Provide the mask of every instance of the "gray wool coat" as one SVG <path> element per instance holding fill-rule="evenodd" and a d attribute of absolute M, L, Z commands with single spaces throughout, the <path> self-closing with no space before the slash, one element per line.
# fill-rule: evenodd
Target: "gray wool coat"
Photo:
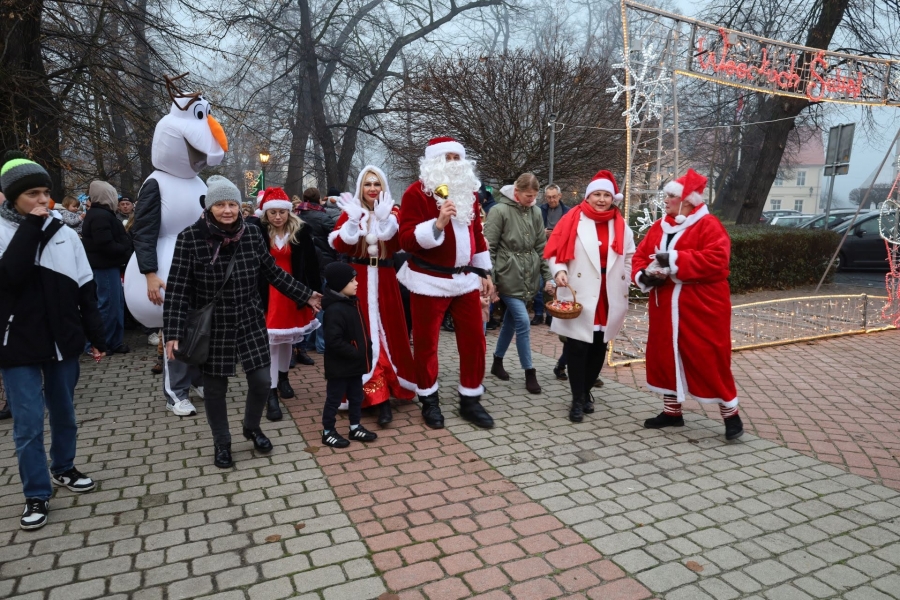
<path fill-rule="evenodd" d="M 235 374 L 235 364 L 239 359 L 245 372 L 261 368 L 269 368 L 271 360 L 264 312 L 259 290 L 259 277 L 265 278 L 278 290 L 301 305 L 307 302 L 312 293 L 310 289 L 276 265 L 257 227 L 249 225 L 239 241 L 222 248 L 214 264 L 210 264 L 215 248 L 210 242 L 207 226 L 201 219 L 178 235 L 172 264 L 165 291 L 164 314 L 164 335 L 166 340 L 182 340 L 184 332 L 185 318 L 189 310 L 202 307 L 211 301 L 224 280 L 228 263 L 233 254 L 237 254 L 232 274 L 215 309 L 212 324 L 209 360 L 199 367 L 203 373 L 216 376 L 231 376 Z"/>

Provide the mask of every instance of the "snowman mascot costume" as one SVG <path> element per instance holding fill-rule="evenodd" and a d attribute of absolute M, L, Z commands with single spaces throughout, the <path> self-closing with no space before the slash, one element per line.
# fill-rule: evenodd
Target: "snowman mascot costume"
<path fill-rule="evenodd" d="M 184 94 L 177 91 L 171 79 L 166 79 L 172 102 L 170 110 L 157 124 L 152 141 L 152 163 L 156 170 L 144 181 L 138 196 L 132 232 L 135 251 L 126 268 L 124 283 L 125 297 L 128 307 L 135 319 L 147 327 L 161 328 L 163 324 L 163 305 L 165 284 L 172 261 L 177 234 L 195 222 L 202 214 L 201 197 L 206 195 L 207 186 L 197 175 L 203 168 L 220 164 L 227 149 L 227 139 L 221 125 L 209 114 L 210 104 L 199 94 Z M 196 411 L 189 399 L 192 383 L 202 399 L 202 390 L 199 370 L 180 361 L 165 358 L 163 390 L 167 400 L 166 407 L 178 416 L 196 415 Z"/>

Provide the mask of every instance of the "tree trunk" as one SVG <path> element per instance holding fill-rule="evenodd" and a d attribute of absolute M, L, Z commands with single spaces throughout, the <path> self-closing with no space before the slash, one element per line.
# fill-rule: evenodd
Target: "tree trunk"
<path fill-rule="evenodd" d="M 284 189 L 289 197 L 296 195 L 301 196 L 303 191 L 306 150 L 311 131 L 308 115 L 310 111 L 310 101 L 305 78 L 301 78 L 297 86 L 297 95 L 295 109 L 290 128 L 291 134 L 291 143 L 285 185 Z"/>

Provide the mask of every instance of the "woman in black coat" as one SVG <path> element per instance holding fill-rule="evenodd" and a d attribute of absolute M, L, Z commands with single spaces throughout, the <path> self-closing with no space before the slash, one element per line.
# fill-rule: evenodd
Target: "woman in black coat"
<path fill-rule="evenodd" d="M 225 397 L 229 376 L 235 375 L 235 362 L 240 360 L 248 382 L 248 389 L 242 433 L 261 452 L 270 452 L 273 446 L 259 428 L 270 385 L 270 353 L 265 319 L 259 289 L 260 274 L 281 292 L 296 302 L 306 304 L 319 311 L 321 295 L 313 291 L 277 267 L 257 227 L 245 225 L 240 209 L 240 191 L 221 175 L 209 177 L 204 212 L 198 221 L 179 234 L 167 283 L 164 307 L 164 336 L 168 358 L 173 359 L 185 332 L 185 320 L 189 310 L 203 307 L 214 299 L 218 289 L 225 284 L 222 295 L 214 309 L 208 361 L 199 366 L 204 378 L 204 402 L 215 445 L 215 465 L 222 468 L 233 466 Z M 230 278 L 225 282 L 225 273 L 233 256 L 234 266 Z"/>
<path fill-rule="evenodd" d="M 126 353 L 131 350 L 124 342 L 124 324 L 125 306 L 121 275 L 121 267 L 127 263 L 133 251 L 132 241 L 115 212 L 117 205 L 117 191 L 109 184 L 102 181 L 93 181 L 90 185 L 91 208 L 87 212 L 82 224 L 82 241 L 97 285 L 98 307 L 105 326 L 106 340 L 109 353 Z"/>

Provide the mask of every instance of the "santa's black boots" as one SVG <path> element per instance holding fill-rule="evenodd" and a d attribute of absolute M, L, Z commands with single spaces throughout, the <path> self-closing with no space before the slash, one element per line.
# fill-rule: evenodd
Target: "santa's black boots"
<path fill-rule="evenodd" d="M 480 402 L 480 396 L 465 396 L 460 393 L 460 398 L 459 413 L 462 418 L 472 423 L 478 427 L 488 429 L 494 427 L 494 422 L 492 418 L 483 407 Z"/>
<path fill-rule="evenodd" d="M 391 407 L 390 400 L 386 400 L 379 405 L 379 414 L 377 422 L 380 426 L 385 426 L 393 420 Z"/>
<path fill-rule="evenodd" d="M 644 424 L 644 428 L 653 429 L 658 429 L 671 426 L 678 427 L 684 426 L 684 420 L 682 415 L 676 416 L 669 415 L 664 412 L 662 412 L 656 417 L 645 420 Z"/>
<path fill-rule="evenodd" d="M 429 428 L 436 429 L 440 429 L 444 427 L 444 419 L 439 404 L 438 391 L 426 396 L 418 396 L 422 406 L 422 414 L 424 422 Z"/>
<path fill-rule="evenodd" d="M 734 416 L 724 419 L 726 430 L 725 436 L 727 440 L 733 440 L 742 436 L 744 432 L 741 419 L 739 415 L 734 415 Z"/>

